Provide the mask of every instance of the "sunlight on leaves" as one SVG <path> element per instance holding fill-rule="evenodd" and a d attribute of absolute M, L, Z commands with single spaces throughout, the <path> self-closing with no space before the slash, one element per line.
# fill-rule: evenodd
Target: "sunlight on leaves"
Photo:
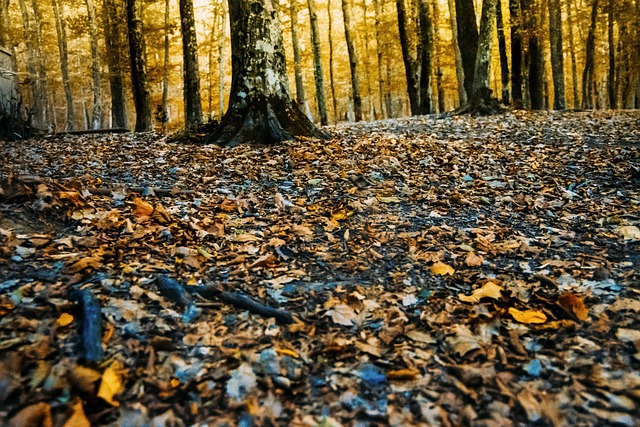
<path fill-rule="evenodd" d="M 440 262 L 437 262 L 431 266 L 430 269 L 433 274 L 438 275 L 454 275 L 455 271 L 452 267 L 444 263 Z"/>
<path fill-rule="evenodd" d="M 538 324 L 546 322 L 547 318 L 545 314 L 538 310 L 531 310 L 521 311 L 514 308 L 509 308 L 508 312 L 510 313 L 515 320 L 521 323 L 529 324 L 533 323 Z"/>
<path fill-rule="evenodd" d="M 459 300 L 470 303 L 475 303 L 479 302 L 483 298 L 501 299 L 502 295 L 503 288 L 493 282 L 489 281 L 484 284 L 481 288 L 475 290 L 472 294 L 468 296 L 463 294 L 458 294 Z"/>

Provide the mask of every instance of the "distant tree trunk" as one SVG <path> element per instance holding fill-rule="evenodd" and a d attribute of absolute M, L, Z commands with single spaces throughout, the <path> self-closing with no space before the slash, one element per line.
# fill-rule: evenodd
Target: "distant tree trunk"
<path fill-rule="evenodd" d="M 595 34 L 598 10 L 598 0 L 593 0 L 589 30 L 586 43 L 586 55 L 582 83 L 582 108 L 587 109 L 593 108 L 594 86 L 594 82 L 595 78 L 594 73 L 595 43 Z"/>
<path fill-rule="evenodd" d="M 316 90 L 316 99 L 317 101 L 321 125 L 326 126 L 328 122 L 324 84 L 324 78 L 322 65 L 320 32 L 318 26 L 316 5 L 314 0 L 308 0 L 308 5 L 310 17 L 311 31 L 312 46 L 314 62 L 314 75 Z"/>
<path fill-rule="evenodd" d="M 549 18 L 550 36 L 551 58 L 554 92 L 554 110 L 565 110 L 564 63 L 562 26 L 562 16 L 560 0 L 549 0 Z"/>
<path fill-rule="evenodd" d="M 23 24 L 23 32 L 26 43 L 27 51 L 26 65 L 28 76 L 27 80 L 29 87 L 29 101 L 31 105 L 32 125 L 39 129 L 45 129 L 47 126 L 47 112 L 46 101 L 48 98 L 43 92 L 43 88 L 39 72 L 39 56 L 36 33 L 31 22 L 29 11 L 24 0 L 19 0 L 19 4 L 22 16 Z"/>
<path fill-rule="evenodd" d="M 572 70 L 572 78 L 573 100 L 573 108 L 578 110 L 579 106 L 578 81 L 577 65 L 576 54 L 574 42 L 574 23 L 571 5 L 572 0 L 568 0 L 567 7 L 567 12 L 569 32 L 569 45 L 571 58 Z"/>
<path fill-rule="evenodd" d="M 282 30 L 277 11 L 278 0 L 245 0 L 229 2 L 231 28 L 232 66 L 232 84 L 228 110 L 217 130 L 208 136 L 207 141 L 221 145 L 234 145 L 242 143 L 270 144 L 300 136 L 325 138 L 327 135 L 316 127 L 291 99 L 286 69 Z"/>
<path fill-rule="evenodd" d="M 337 106 L 337 102 L 335 90 L 334 71 L 334 52 L 332 31 L 333 23 L 332 15 L 331 0 L 327 0 L 328 24 L 328 31 L 329 51 L 330 81 L 330 85 L 332 97 L 333 109 L 333 113 L 334 123 L 338 123 Z"/>
<path fill-rule="evenodd" d="M 92 119 L 92 125 L 93 129 L 100 129 L 104 127 L 103 114 L 103 102 L 101 81 L 100 68 L 100 60 L 98 54 L 98 35 L 95 6 L 92 0 L 85 0 L 88 14 L 91 51 L 92 77 L 93 104 Z"/>
<path fill-rule="evenodd" d="M 227 2 L 223 0 L 222 3 L 222 11 L 221 13 L 222 17 L 220 37 L 218 48 L 219 48 L 219 115 L 221 121 L 225 111 L 225 84 L 224 80 L 225 76 L 224 64 L 226 37 L 226 33 L 228 18 Z"/>
<path fill-rule="evenodd" d="M 69 79 L 68 56 L 67 38 L 66 27 L 64 19 L 61 15 L 61 11 L 58 4 L 57 0 L 52 0 L 57 35 L 58 47 L 60 58 L 61 72 L 62 80 L 66 101 L 66 120 L 65 131 L 74 131 L 74 114 L 73 95 Z"/>
<path fill-rule="evenodd" d="M 432 96 L 431 80 L 432 72 L 432 54 L 433 44 L 432 39 L 433 30 L 429 0 L 419 0 L 418 9 L 420 32 L 420 45 L 421 51 L 420 55 L 421 60 L 420 73 L 420 114 L 430 114 L 432 111 L 432 104 L 431 100 Z"/>
<path fill-rule="evenodd" d="M 131 65 L 131 75 L 136 113 L 136 119 L 135 132 L 146 132 L 152 130 L 152 120 L 149 88 L 147 79 L 146 50 L 142 21 L 141 0 L 127 0 L 127 20 Z"/>
<path fill-rule="evenodd" d="M 408 21 L 405 0 L 396 0 L 400 41 L 407 82 L 407 92 L 409 99 L 411 112 L 412 116 L 421 114 L 419 84 L 420 84 L 417 73 L 417 65 L 411 51 L 408 30 Z"/>
<path fill-rule="evenodd" d="M 351 0 L 342 0 L 342 7 L 346 41 L 347 43 L 351 76 L 353 103 L 356 122 L 362 120 L 362 102 L 359 85 L 358 62 L 358 56 L 355 44 L 354 34 L 352 33 L 351 22 Z"/>
<path fill-rule="evenodd" d="M 432 51 L 435 57 L 436 63 L 436 88 L 438 104 L 438 113 L 443 113 L 445 110 L 445 104 L 444 89 L 442 82 L 443 73 L 441 68 L 440 51 L 440 45 L 441 41 L 440 34 L 439 21 L 438 2 L 432 2 L 432 20 L 433 34 Z"/>
<path fill-rule="evenodd" d="M 608 92 L 609 106 L 612 110 L 617 108 L 616 90 L 615 92 L 616 70 L 615 48 L 614 33 L 614 0 L 609 0 L 608 9 L 608 39 L 609 61 Z"/>
<path fill-rule="evenodd" d="M 365 50 L 364 58 L 366 75 L 367 89 L 367 94 L 369 110 L 369 119 L 374 121 L 375 117 L 375 113 L 373 105 L 372 96 L 371 71 L 371 63 L 369 53 L 369 36 L 367 16 L 367 9 L 366 0 L 362 0 L 361 5 L 363 13 L 363 24 L 364 30 L 360 32 L 364 34 L 364 52 Z"/>
<path fill-rule="evenodd" d="M 121 5 L 116 6 L 115 0 L 103 0 L 103 11 L 104 33 L 108 66 L 109 70 L 109 77 L 111 100 L 111 110 L 112 126 L 119 128 L 124 128 L 128 126 L 127 111 L 125 96 L 124 79 L 122 65 L 123 58 L 122 49 L 123 42 L 122 38 L 121 9 Z"/>
<path fill-rule="evenodd" d="M 510 82 L 510 76 L 505 33 L 502 9 L 502 1 L 498 0 L 496 7 L 496 16 L 498 33 L 499 53 L 500 57 L 501 73 L 502 101 L 503 103 L 508 105 L 510 102 L 510 92 L 509 88 Z"/>
<path fill-rule="evenodd" d="M 298 0 L 290 0 L 290 17 L 292 40 L 294 59 L 294 69 L 296 93 L 296 99 L 301 109 L 305 109 L 306 98 L 304 89 L 300 49 L 298 34 L 298 6 L 297 4 Z"/>
<path fill-rule="evenodd" d="M 166 134 L 169 120 L 168 102 L 169 82 L 170 49 L 170 0 L 165 0 L 164 29 L 164 57 L 162 95 L 161 114 L 157 118 L 161 122 L 163 134 Z"/>
<path fill-rule="evenodd" d="M 389 117 L 388 111 L 386 111 L 384 99 L 385 87 L 385 80 L 383 74 L 383 54 L 384 50 L 382 45 L 381 36 L 381 15 L 380 0 L 373 0 L 375 16 L 376 39 L 377 61 L 377 65 L 379 89 L 379 96 L 380 110 L 383 117 Z"/>
<path fill-rule="evenodd" d="M 509 0 L 511 35 L 511 62 L 512 66 L 511 81 L 511 91 L 513 106 L 516 108 L 523 108 L 522 75 L 523 71 L 522 66 L 523 59 L 522 54 L 522 27 L 521 22 L 522 16 L 520 4 L 520 0 Z"/>
<path fill-rule="evenodd" d="M 531 109 L 536 110 L 542 110 L 544 106 L 543 72 L 543 64 L 542 51 L 538 34 L 538 19 L 539 11 L 536 7 L 536 0 L 523 0 L 522 13 L 527 24 L 528 40 L 528 57 L 529 61 L 528 74 L 528 92 Z"/>
<path fill-rule="evenodd" d="M 0 3 L 0 46 L 7 46 L 7 39 L 6 34 L 9 29 L 8 17 L 9 11 L 9 0 L 2 0 Z"/>
<path fill-rule="evenodd" d="M 483 3 L 480 28 L 474 74 L 473 84 L 473 91 L 474 97 L 478 91 L 490 88 L 490 71 L 492 44 L 494 33 L 496 17 L 496 8 L 497 0 L 484 0 Z"/>
<path fill-rule="evenodd" d="M 202 123 L 202 110 L 200 92 L 200 78 L 198 56 L 198 48 L 193 7 L 193 0 L 179 0 L 183 53 L 183 89 L 185 116 L 186 125 Z"/>
<path fill-rule="evenodd" d="M 465 84 L 464 67 L 460 47 L 459 37 L 457 27 L 457 18 L 455 0 L 448 0 L 448 3 L 450 15 L 450 20 L 452 32 L 452 42 L 454 50 L 455 58 L 459 106 L 467 105 L 467 96 L 464 84 Z"/>
<path fill-rule="evenodd" d="M 36 42 L 36 48 L 38 68 L 38 74 L 41 94 L 44 98 L 43 102 L 46 125 L 49 130 L 54 131 L 56 127 L 55 109 L 49 91 L 47 75 L 47 67 L 45 61 L 43 46 L 43 25 L 38 0 L 31 0 L 34 22 Z"/>
<path fill-rule="evenodd" d="M 468 99 L 473 92 L 475 67 L 478 45 L 478 32 L 474 4 L 473 0 L 455 0 L 455 4 L 458 36 L 458 43 L 461 54 L 465 78 L 464 85 Z"/>

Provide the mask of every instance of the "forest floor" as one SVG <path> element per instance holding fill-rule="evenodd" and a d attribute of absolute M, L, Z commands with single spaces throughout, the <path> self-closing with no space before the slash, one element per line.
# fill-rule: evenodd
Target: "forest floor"
<path fill-rule="evenodd" d="M 58 136 L 18 142 L 0 142 L 0 425 L 22 426 L 292 425 L 296 426 L 391 425 L 495 426 L 528 425 L 578 426 L 595 425 L 638 426 L 640 408 L 640 112 L 538 113 L 515 112 L 493 117 L 416 118 L 337 126 L 330 141 L 295 141 L 271 147 L 240 146 L 231 149 L 173 142 L 153 134 Z"/>

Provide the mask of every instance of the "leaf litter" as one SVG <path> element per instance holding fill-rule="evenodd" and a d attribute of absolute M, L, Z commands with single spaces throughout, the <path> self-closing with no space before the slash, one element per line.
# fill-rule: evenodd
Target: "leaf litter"
<path fill-rule="evenodd" d="M 332 141 L 294 141 L 271 147 L 242 146 L 231 149 L 173 142 L 152 134 L 130 135 L 56 136 L 20 142 L 0 142 L 0 421 L 4 425 L 297 425 L 301 426 L 370 424 L 421 425 L 635 425 L 640 401 L 640 235 L 640 119 L 636 112 L 538 113 L 515 112 L 488 118 L 410 118 L 336 127 Z"/>

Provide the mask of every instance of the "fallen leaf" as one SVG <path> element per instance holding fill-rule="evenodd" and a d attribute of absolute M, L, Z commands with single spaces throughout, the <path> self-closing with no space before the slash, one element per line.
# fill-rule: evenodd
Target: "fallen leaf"
<path fill-rule="evenodd" d="M 91 427 L 91 423 L 86 416 L 83 408 L 82 401 L 78 399 L 76 403 L 72 404 L 71 408 L 72 414 L 62 427 Z"/>
<path fill-rule="evenodd" d="M 148 221 L 152 216 L 154 211 L 154 207 L 149 203 L 141 199 L 136 197 L 133 201 L 134 208 L 132 212 L 134 219 L 138 223 L 142 223 Z"/>
<path fill-rule="evenodd" d="M 119 393 L 122 387 L 122 383 L 123 367 L 121 362 L 115 361 L 105 370 L 102 376 L 102 380 L 100 386 L 97 396 L 101 398 L 113 406 L 118 407 L 120 403 L 114 400 L 114 396 Z"/>
<path fill-rule="evenodd" d="M 436 263 L 432 265 L 430 269 L 433 274 L 438 275 L 454 275 L 455 271 L 452 267 L 444 263 L 440 262 L 436 262 Z"/>
<path fill-rule="evenodd" d="M 477 303 L 483 298 L 501 299 L 502 295 L 501 292 L 504 291 L 502 287 L 488 280 L 481 288 L 475 290 L 472 294 L 468 296 L 463 294 L 459 294 L 458 297 L 461 301 L 472 303 Z"/>
<path fill-rule="evenodd" d="M 583 321 L 588 318 L 588 310 L 584 304 L 584 300 L 580 297 L 573 294 L 569 292 L 565 292 L 559 296 L 558 300 L 558 304 L 564 309 L 568 312 L 576 316 L 577 319 Z"/>
<path fill-rule="evenodd" d="M 392 196 L 391 197 L 377 196 L 377 200 L 382 203 L 388 204 L 395 203 L 400 203 L 401 201 L 398 197 Z"/>
<path fill-rule="evenodd" d="M 636 241 L 640 240 L 640 229 L 636 226 L 619 226 L 615 231 L 617 235 L 621 237 L 625 240 L 631 240 Z"/>
<path fill-rule="evenodd" d="M 257 378 L 250 364 L 244 363 L 235 370 L 231 372 L 231 376 L 227 383 L 226 388 L 227 395 L 231 398 L 237 401 L 242 401 L 257 387 Z"/>
<path fill-rule="evenodd" d="M 357 315 L 354 309 L 348 305 L 344 304 L 338 304 L 330 310 L 326 312 L 325 316 L 331 316 L 334 323 L 346 326 L 353 326 L 353 322 L 357 316 Z"/>
<path fill-rule="evenodd" d="M 42 427 L 53 427 L 53 423 L 50 406 L 43 402 L 28 406 L 19 411 L 8 423 L 8 427 L 23 427 L 27 426 Z"/>
<path fill-rule="evenodd" d="M 533 323 L 537 324 L 546 322 L 547 318 L 545 314 L 538 310 L 531 310 L 521 311 L 514 308 L 509 308 L 508 312 L 512 315 L 515 320 L 519 322 L 528 324 Z"/>
<path fill-rule="evenodd" d="M 480 266 L 483 264 L 484 260 L 482 256 L 477 255 L 473 252 L 469 252 L 465 259 L 465 262 L 467 266 L 471 267 Z"/>
<path fill-rule="evenodd" d="M 388 379 L 393 380 L 397 380 L 401 381 L 412 380 L 416 379 L 420 374 L 419 370 L 413 369 L 402 369 L 400 370 L 396 370 L 388 371 L 386 375 Z"/>
<path fill-rule="evenodd" d="M 619 328 L 616 334 L 617 338 L 624 342 L 633 342 L 640 341 L 640 331 L 638 330 L 623 328 Z"/>
<path fill-rule="evenodd" d="M 63 327 L 67 326 L 73 322 L 74 318 L 71 314 L 67 313 L 62 313 L 57 320 L 57 322 L 58 326 Z"/>

